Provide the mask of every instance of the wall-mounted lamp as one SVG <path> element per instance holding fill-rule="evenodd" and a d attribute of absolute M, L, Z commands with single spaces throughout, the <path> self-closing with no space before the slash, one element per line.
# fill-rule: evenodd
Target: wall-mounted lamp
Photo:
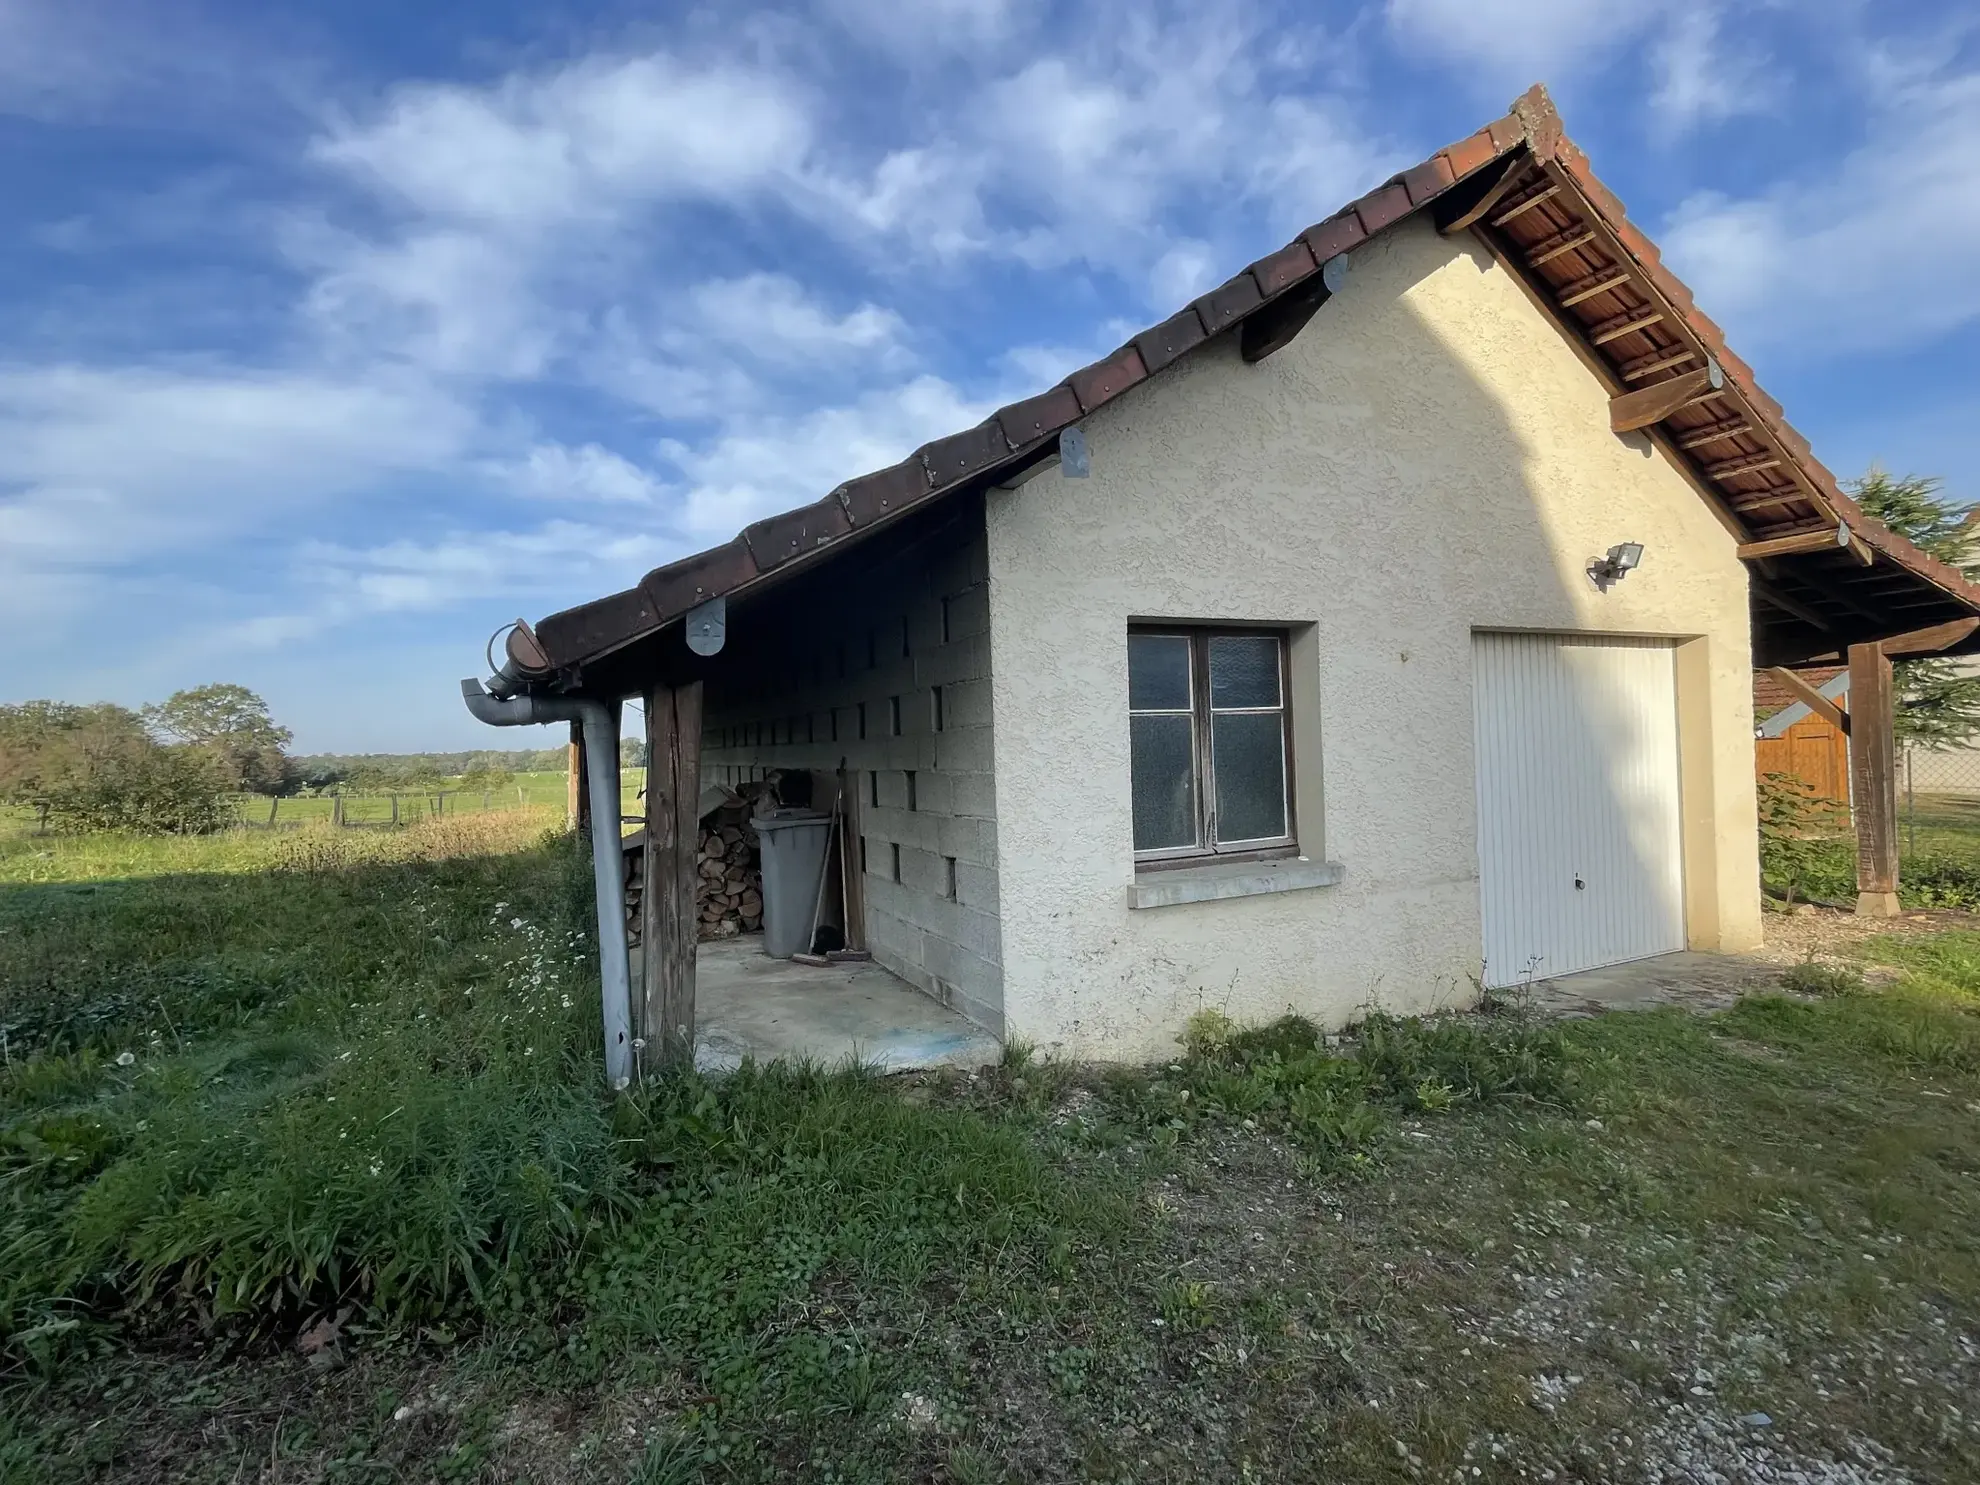
<path fill-rule="evenodd" d="M 1604 558 L 1592 559 L 1587 568 L 1588 574 L 1598 589 L 1604 591 L 1640 564 L 1644 548 L 1641 543 L 1625 542 L 1611 547 Z"/>

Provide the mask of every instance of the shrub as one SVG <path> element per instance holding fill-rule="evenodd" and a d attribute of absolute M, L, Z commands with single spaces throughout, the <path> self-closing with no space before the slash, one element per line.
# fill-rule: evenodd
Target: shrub
<path fill-rule="evenodd" d="M 1937 855 L 1906 858 L 1900 876 L 1900 895 L 1906 906 L 1965 910 L 1980 909 L 1980 863 L 1966 857 Z"/>
<path fill-rule="evenodd" d="M 210 750 L 188 745 L 163 746 L 146 739 L 131 739 L 87 751 L 74 771 L 44 792 L 40 801 L 53 828 L 73 832 L 120 830 L 144 834 L 201 834 L 225 827 L 234 819 L 226 766 Z"/>
<path fill-rule="evenodd" d="M 1846 896 L 1853 892 L 1853 863 L 1844 844 L 1836 839 L 1840 810 L 1834 802 L 1818 797 L 1811 785 L 1796 776 L 1778 772 L 1765 775 L 1757 782 L 1760 849 L 1763 878 L 1792 900 L 1796 896 Z M 1838 865 L 1844 873 L 1838 883 Z"/>

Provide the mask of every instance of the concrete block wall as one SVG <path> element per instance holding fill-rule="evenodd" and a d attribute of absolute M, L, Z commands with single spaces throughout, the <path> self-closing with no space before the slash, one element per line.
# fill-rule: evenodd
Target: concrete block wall
<path fill-rule="evenodd" d="M 991 719 L 987 546 L 980 505 L 868 569 L 848 566 L 843 581 L 776 614 L 775 632 L 790 637 L 778 664 L 759 663 L 708 681 L 702 756 L 704 781 L 732 785 L 757 779 L 772 769 L 825 773 L 849 769 L 862 845 L 867 944 L 881 965 L 995 1033 L 1003 1034 L 1003 988 Z M 829 792 L 815 805 L 830 808 Z"/>

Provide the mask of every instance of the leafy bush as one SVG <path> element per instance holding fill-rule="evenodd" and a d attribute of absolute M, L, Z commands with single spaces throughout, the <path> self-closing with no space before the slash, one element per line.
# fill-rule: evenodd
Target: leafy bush
<path fill-rule="evenodd" d="M 1776 772 L 1762 776 L 1758 783 L 1758 812 L 1762 877 L 1789 899 L 1822 896 L 1831 898 L 1854 895 L 1854 860 L 1847 844 L 1837 838 L 1841 812 L 1835 802 L 1818 797 L 1810 784 L 1794 775 Z"/>
<path fill-rule="evenodd" d="M 1906 858 L 1900 871 L 1899 895 L 1906 906 L 1964 910 L 1980 910 L 1980 861 L 1960 856 L 1933 855 Z"/>

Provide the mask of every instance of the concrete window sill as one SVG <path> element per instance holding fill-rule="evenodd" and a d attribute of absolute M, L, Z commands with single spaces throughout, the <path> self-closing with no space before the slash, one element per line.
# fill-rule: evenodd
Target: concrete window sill
<path fill-rule="evenodd" d="M 1129 889 L 1129 906 L 1135 910 L 1309 889 L 1339 884 L 1345 874 L 1342 863 L 1295 858 L 1275 861 L 1240 863 L 1219 863 L 1197 867 L 1141 873 Z"/>

